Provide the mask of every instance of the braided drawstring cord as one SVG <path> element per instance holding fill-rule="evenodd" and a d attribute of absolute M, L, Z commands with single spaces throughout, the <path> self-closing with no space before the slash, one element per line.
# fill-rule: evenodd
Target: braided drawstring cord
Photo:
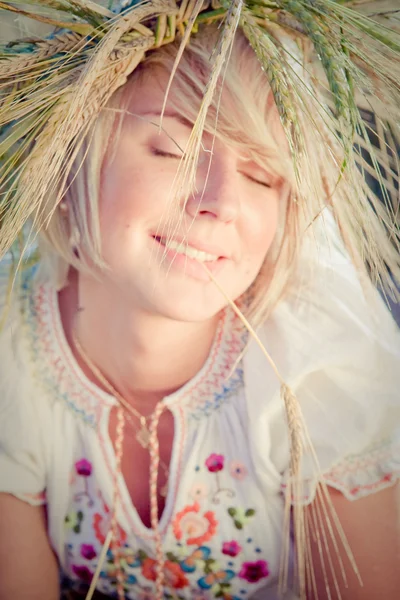
<path fill-rule="evenodd" d="M 119 497 L 119 493 L 118 478 L 121 472 L 121 466 L 123 451 L 124 432 L 125 422 L 125 415 L 122 407 L 119 407 L 117 413 L 117 421 L 115 446 L 116 454 L 116 462 L 114 488 L 113 507 L 113 511 L 110 530 L 111 529 L 113 538 L 112 545 L 112 550 L 114 557 L 114 562 L 116 570 L 116 576 L 118 600 L 124 600 L 125 596 L 124 589 L 124 575 L 121 567 L 120 554 L 120 542 L 118 532 L 117 512 Z"/>
<path fill-rule="evenodd" d="M 114 555 L 114 561 L 116 573 L 118 600 L 125 600 L 124 589 L 123 573 L 120 562 L 118 527 L 117 515 L 119 499 L 119 492 L 118 479 L 121 473 L 121 467 L 123 448 L 125 421 L 125 415 L 121 406 L 117 412 L 117 420 L 115 450 L 116 462 L 113 487 L 112 514 L 110 528 L 102 548 L 98 563 L 87 594 L 84 600 L 92 600 L 103 565 L 106 559 L 108 550 L 111 548 Z"/>
<path fill-rule="evenodd" d="M 159 445 L 157 431 L 160 417 L 165 408 L 162 401 L 156 407 L 153 413 L 150 426 L 149 450 L 150 456 L 150 476 L 149 480 L 150 488 L 150 498 L 151 526 L 154 534 L 155 546 L 156 570 L 156 582 L 155 580 L 156 594 L 154 600 L 163 600 L 164 578 L 164 558 L 162 544 L 161 534 L 159 530 L 158 505 L 157 486 L 159 465 L 160 461 L 159 450 Z"/>

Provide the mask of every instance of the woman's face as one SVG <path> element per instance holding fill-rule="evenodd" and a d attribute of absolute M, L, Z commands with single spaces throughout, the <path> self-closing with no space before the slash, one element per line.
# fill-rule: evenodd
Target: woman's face
<path fill-rule="evenodd" d="M 167 108 L 160 131 L 158 127 L 166 82 L 149 75 L 143 82 L 135 84 L 135 92 L 129 106 L 130 115 L 125 117 L 113 156 L 103 166 L 101 183 L 100 216 L 103 256 L 111 268 L 107 278 L 132 306 L 150 313 L 182 321 L 200 321 L 212 318 L 227 302 L 209 277 L 204 267 L 208 268 L 230 298 L 236 299 L 243 294 L 256 278 L 277 230 L 280 194 L 280 182 L 233 148 L 216 139 L 211 153 L 212 137 L 205 134 L 197 173 L 196 192 L 171 204 L 171 191 L 182 153 L 180 149 L 185 148 L 192 128 Z"/>

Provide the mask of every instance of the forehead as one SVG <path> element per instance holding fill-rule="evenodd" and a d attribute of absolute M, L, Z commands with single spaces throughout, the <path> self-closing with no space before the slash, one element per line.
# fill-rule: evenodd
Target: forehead
<path fill-rule="evenodd" d="M 157 115 L 161 114 L 163 107 L 169 79 L 168 75 L 164 72 L 154 73 L 150 70 L 139 77 L 134 79 L 126 84 L 126 89 L 124 92 L 124 97 L 126 109 L 131 113 L 142 115 L 146 114 Z M 173 82 L 167 99 L 166 108 L 167 112 L 172 112 L 177 98 L 177 86 Z M 178 118 L 184 119 L 177 110 L 175 111 Z"/>
<path fill-rule="evenodd" d="M 223 72 L 217 83 L 207 115 L 206 128 L 214 130 L 217 119 L 220 133 L 229 131 L 229 138 L 234 128 L 237 133 L 261 128 L 266 125 L 268 111 L 274 112 L 270 99 L 270 85 L 253 50 L 243 35 L 237 32 L 227 62 L 223 67 Z M 220 37 L 219 27 L 203 28 L 198 34 L 194 35 L 179 60 L 168 96 L 167 106 L 172 106 L 191 123 L 195 123 L 213 71 L 216 44 Z M 179 45 L 171 44 L 150 52 L 125 85 L 130 104 L 129 109 L 140 113 L 147 109 L 152 112 L 161 112 L 171 72 L 175 69 Z M 257 131 L 253 132 L 253 137 L 257 137 Z"/>

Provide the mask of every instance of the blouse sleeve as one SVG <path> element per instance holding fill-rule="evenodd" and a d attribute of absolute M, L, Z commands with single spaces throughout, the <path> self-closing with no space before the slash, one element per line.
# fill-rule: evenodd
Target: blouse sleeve
<path fill-rule="evenodd" d="M 313 500 L 318 482 L 322 479 L 329 485 L 339 490 L 350 500 L 370 494 L 394 483 L 400 472 L 400 333 L 383 300 L 368 282 L 361 286 L 352 265 L 344 253 L 331 249 L 320 254 L 309 284 L 300 286 L 296 293 L 282 303 L 260 333 L 260 337 L 276 363 L 283 377 L 299 401 L 307 430 L 318 460 L 317 470 L 310 451 L 305 450 L 301 468 L 302 496 L 295 502 L 308 503 Z M 277 379 L 252 341 L 247 358 L 249 420 L 254 430 L 253 449 L 263 475 L 273 481 L 279 481 L 283 491 L 289 475 L 289 447 L 285 413 Z"/>
<path fill-rule="evenodd" d="M 33 505 L 39 505 L 45 502 L 46 473 L 45 428 L 49 426 L 46 407 L 41 405 L 39 396 L 30 376 L 28 350 L 24 337 L 22 319 L 22 301 L 19 282 L 15 284 L 12 296 L 8 297 L 9 271 L 0 265 L 0 314 L 2 318 L 0 333 L 0 492 L 9 493 Z"/>

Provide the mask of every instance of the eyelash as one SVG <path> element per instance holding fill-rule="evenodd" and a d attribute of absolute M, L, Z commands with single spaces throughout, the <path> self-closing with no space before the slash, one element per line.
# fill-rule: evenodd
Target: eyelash
<path fill-rule="evenodd" d="M 162 157 L 167 158 L 175 159 L 177 160 L 181 159 L 181 156 L 173 153 L 164 151 L 158 148 L 152 148 L 151 150 L 153 154 L 153 155 Z M 272 187 L 270 183 L 269 182 L 265 182 L 252 177 L 251 176 L 244 173 L 242 173 L 242 175 L 251 181 L 266 188 L 270 188 Z"/>
<path fill-rule="evenodd" d="M 268 182 L 259 180 L 249 175 L 243 173 L 241 174 L 249 180 L 253 182 L 266 188 L 270 188 L 273 186 Z"/>
<path fill-rule="evenodd" d="M 177 160 L 181 159 L 181 156 L 179 155 L 164 151 L 157 148 L 152 148 L 151 150 L 153 155 L 162 157 L 166 158 L 177 159 Z"/>

